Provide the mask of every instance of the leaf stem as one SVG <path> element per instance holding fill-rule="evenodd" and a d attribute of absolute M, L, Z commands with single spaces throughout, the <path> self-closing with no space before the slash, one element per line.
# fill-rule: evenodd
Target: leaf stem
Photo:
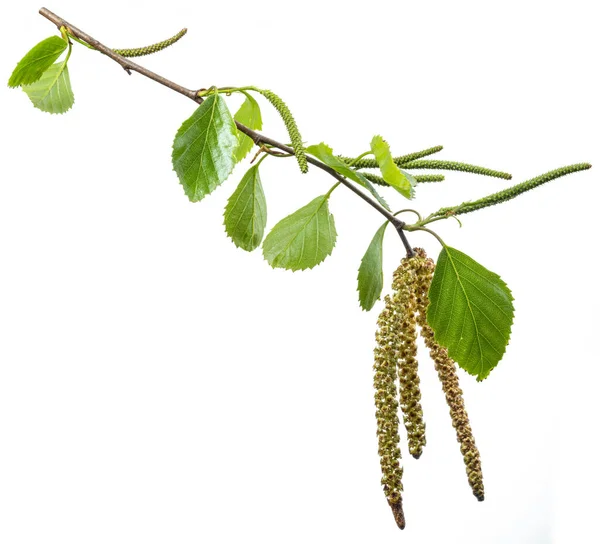
<path fill-rule="evenodd" d="M 339 182 L 339 181 L 335 183 L 325 195 L 326 198 L 329 198 L 333 191 L 339 186 L 341 182 Z"/>
<path fill-rule="evenodd" d="M 372 154 L 372 151 L 369 150 L 361 154 L 357 157 L 349 162 L 348 161 L 348 165 L 352 167 L 359 161 L 365 157 Z"/>
<path fill-rule="evenodd" d="M 394 213 L 395 217 L 396 216 L 402 213 L 409 212 L 416 214 L 418 218 L 418 221 L 422 221 L 422 218 L 419 212 L 413 209 L 403 209 Z"/>
<path fill-rule="evenodd" d="M 435 237 L 442 246 L 442 247 L 446 248 L 447 246 L 445 243 L 438 234 L 431 230 L 425 227 L 419 226 L 406 226 L 405 229 L 409 231 L 423 231 L 428 233 Z"/>

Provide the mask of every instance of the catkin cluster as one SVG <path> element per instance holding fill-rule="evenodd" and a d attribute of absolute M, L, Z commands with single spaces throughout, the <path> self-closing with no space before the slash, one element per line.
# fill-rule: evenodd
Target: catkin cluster
<path fill-rule="evenodd" d="M 446 349 L 439 346 L 435 340 L 433 331 L 427 322 L 426 314 L 429 303 L 428 293 L 435 266 L 422 249 L 416 247 L 414 256 L 405 258 L 394 274 L 392 285 L 393 292 L 384 299 L 384 308 L 379 317 L 375 349 L 374 380 L 377 430 L 383 489 L 398 525 L 402 530 L 405 525 L 401 494 L 403 490 L 399 430 L 398 407 L 401 409 L 408 439 L 408 450 L 413 457 L 419 458 L 426 443 L 418 370 L 416 341 L 418 326 L 432 357 L 445 395 L 466 467 L 469 482 L 476 497 L 480 500 L 484 498 L 480 458 L 473 437 L 458 381 L 455 362 L 450 359 Z"/>

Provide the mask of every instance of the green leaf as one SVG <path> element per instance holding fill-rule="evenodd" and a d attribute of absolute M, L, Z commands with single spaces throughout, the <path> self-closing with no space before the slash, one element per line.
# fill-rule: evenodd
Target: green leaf
<path fill-rule="evenodd" d="M 67 47 L 67 42 L 59 36 L 52 36 L 39 43 L 30 50 L 19 62 L 12 73 L 8 82 L 8 87 L 15 87 L 30 84 L 39 80 L 44 72 L 50 68 Z"/>
<path fill-rule="evenodd" d="M 177 133 L 173 144 L 172 159 L 173 167 L 190 201 L 196 202 L 212 192 L 229 176 L 235 165 L 234 152 L 238 145 L 237 130 L 232 117 L 223 98 L 218 93 L 209 96 L 181 126 Z"/>
<path fill-rule="evenodd" d="M 45 71 L 40 79 L 29 85 L 23 85 L 22 88 L 36 108 L 49 113 L 58 114 L 64 113 L 70 109 L 74 102 L 74 96 L 72 90 L 66 60 L 52 65 Z"/>
<path fill-rule="evenodd" d="M 393 160 L 388 144 L 381 136 L 375 135 L 371 142 L 371 149 L 379 166 L 383 179 L 391 186 L 393 187 L 404 196 L 409 199 L 414 196 L 414 186 L 416 186 L 416 181 L 413 176 L 403 171 L 397 166 Z"/>
<path fill-rule="evenodd" d="M 293 270 L 299 270 L 310 269 L 322 262 L 333 250 L 337 236 L 333 217 L 328 208 L 328 194 L 317 197 L 305 206 L 283 219 L 275 225 L 263 242 L 263 255 L 272 267 Z"/>
<path fill-rule="evenodd" d="M 376 232 L 368 248 L 361 261 L 358 273 L 358 283 L 359 301 L 362 308 L 367 311 L 371 310 L 377 300 L 380 298 L 383 286 L 383 271 L 382 262 L 383 242 L 385 230 L 388 224 L 387 220 Z"/>
<path fill-rule="evenodd" d="M 227 234 L 231 237 L 236 246 L 248 251 L 256 249 L 262 241 L 267 218 L 266 207 L 266 202 L 259 175 L 258 164 L 248 170 L 227 203 L 224 216 L 224 222 Z"/>
<path fill-rule="evenodd" d="M 498 363 L 503 355 L 509 340 L 514 313 L 513 298 L 509 289 L 502 279 L 463 253 L 450 247 L 445 247 L 440 254 L 429 293 L 431 303 L 427 315 L 428 322 L 434 331 L 436 341 L 448 349 L 449 354 L 464 370 L 477 377 L 478 381 L 483 380 Z"/>
<path fill-rule="evenodd" d="M 361 173 L 353 169 L 346 163 L 338 157 L 334 155 L 332 150 L 325 142 L 307 147 L 306 152 L 314 156 L 343 176 L 357 183 L 367 189 L 386 210 L 391 211 L 388 204 L 379 194 L 369 180 Z"/>
<path fill-rule="evenodd" d="M 246 95 L 246 98 L 234 116 L 235 120 L 253 130 L 262 130 L 262 118 L 260 108 L 256 100 L 251 95 Z M 239 162 L 244 159 L 254 144 L 251 138 L 240 132 L 238 132 L 239 143 L 235 151 L 235 161 Z"/>

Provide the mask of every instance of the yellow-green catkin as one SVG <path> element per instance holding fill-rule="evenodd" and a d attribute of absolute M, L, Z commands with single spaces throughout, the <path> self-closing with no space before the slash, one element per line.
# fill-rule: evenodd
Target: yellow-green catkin
<path fill-rule="evenodd" d="M 397 366 L 400 383 L 400 405 L 407 434 L 409 451 L 412 456 L 418 459 L 421 455 L 426 442 L 425 433 L 425 426 L 421 404 L 420 380 L 418 374 L 417 350 L 416 295 L 416 276 L 414 267 L 415 263 L 414 258 L 405 258 L 400 268 L 395 272 L 392 285 L 394 292 L 392 299 L 395 312 L 395 323 L 397 331 Z"/>
<path fill-rule="evenodd" d="M 440 346 L 435 340 L 432 328 L 428 325 L 426 315 L 429 302 L 428 293 L 435 268 L 434 260 L 428 258 L 422 249 L 416 248 L 415 262 L 417 266 L 416 271 L 418 280 L 416 293 L 417 315 L 417 320 L 426 345 L 429 349 L 449 407 L 452 423 L 455 430 L 463 457 L 469 482 L 474 494 L 479 501 L 484 501 L 484 490 L 480 456 L 479 452 L 476 446 L 462 396 L 455 362 L 449 357 L 447 349 Z"/>
<path fill-rule="evenodd" d="M 288 106 L 280 97 L 270 90 L 260 89 L 259 92 L 271 103 L 281 116 L 289 135 L 299 167 L 302 173 L 308 173 L 308 162 L 299 129 L 295 120 Z"/>
<path fill-rule="evenodd" d="M 395 313 L 392 303 L 392 299 L 389 295 L 385 297 L 385 306 L 378 319 L 378 328 L 376 334 L 376 341 L 374 371 L 374 379 L 378 448 L 382 477 L 381 483 L 399 529 L 405 529 L 405 520 L 402 505 L 402 478 L 403 470 L 400 463 L 398 401 L 396 359 L 397 355 L 397 345 L 396 328 L 394 324 Z"/>
<path fill-rule="evenodd" d="M 162 50 L 177 42 L 187 33 L 187 29 L 184 28 L 174 36 L 166 40 L 145 47 L 128 49 L 113 49 L 114 52 L 125 57 L 137 57 L 152 54 Z"/>

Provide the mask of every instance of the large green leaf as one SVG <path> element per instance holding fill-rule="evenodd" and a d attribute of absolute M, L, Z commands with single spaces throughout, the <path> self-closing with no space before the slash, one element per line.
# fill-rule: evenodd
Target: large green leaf
<path fill-rule="evenodd" d="M 331 168 L 343 176 L 357 183 L 367 189 L 377 200 L 381 205 L 389 211 L 391 211 L 388 204 L 380 195 L 368 179 L 359 172 L 353 169 L 346 163 L 338 157 L 334 155 L 331 147 L 324 143 L 310 146 L 306 148 L 306 152 L 314 156 Z"/>
<path fill-rule="evenodd" d="M 328 208 L 328 194 L 317 197 L 305 206 L 283 219 L 275 225 L 263 242 L 263 253 L 266 260 L 275 268 L 283 268 L 295 271 L 312 268 L 322 262 L 333 250 L 337 236 L 333 217 Z"/>
<path fill-rule="evenodd" d="M 234 192 L 229 199 L 225 209 L 224 220 L 226 231 L 233 241 L 235 245 L 247 251 L 251 251 L 257 248 L 262 240 L 267 219 L 266 202 L 259 175 L 258 164 L 248 170 Z"/>
<path fill-rule="evenodd" d="M 440 254 L 429 293 L 431 303 L 427 315 L 428 322 L 435 332 L 435 339 L 441 345 L 448 348 L 449 356 L 469 373 L 476 376 L 479 381 L 484 379 L 502 358 L 509 340 L 514 313 L 513 298 L 509 289 L 501 278 L 458 250 L 446 246 Z"/>
<path fill-rule="evenodd" d="M 382 262 L 384 233 L 388 224 L 387 220 L 376 232 L 368 248 L 361 261 L 358 273 L 358 284 L 359 300 L 361 307 L 368 312 L 374 305 L 376 301 L 380 298 L 383 286 L 383 269 Z"/>
<path fill-rule="evenodd" d="M 23 85 L 22 88 L 28 96 L 35 107 L 43 111 L 55 114 L 61 114 L 69 110 L 72 106 L 74 102 L 74 97 L 71 86 L 68 70 L 67 63 L 63 61 L 52 65 L 43 73 L 41 78 L 29 85 Z"/>
<path fill-rule="evenodd" d="M 67 42 L 59 36 L 52 36 L 39 43 L 30 50 L 19 62 L 12 73 L 8 82 L 8 87 L 16 87 L 22 85 L 27 85 L 35 82 L 41 78 L 43 73 L 50 68 L 67 47 Z"/>
<path fill-rule="evenodd" d="M 246 95 L 246 98 L 234 116 L 235 120 L 251 129 L 256 130 L 262 129 L 262 118 L 260 108 L 256 100 L 251 95 Z M 235 151 L 235 161 L 239 162 L 244 159 L 254 144 L 251 138 L 240 132 L 238 132 L 239 143 Z"/>
<path fill-rule="evenodd" d="M 380 136 L 376 134 L 371 141 L 371 149 L 379 166 L 384 181 L 394 188 L 404 196 L 409 199 L 414 196 L 414 188 L 416 181 L 413 176 L 401 170 L 394 162 L 388 143 Z"/>
<path fill-rule="evenodd" d="M 234 152 L 238 144 L 237 131 L 234 121 L 223 98 L 218 93 L 209 96 L 181 126 L 177 133 L 173 144 L 172 159 L 174 169 L 177 174 L 187 196 L 193 202 L 199 201 L 205 196 L 213 191 L 229 176 L 235 165 Z"/>

